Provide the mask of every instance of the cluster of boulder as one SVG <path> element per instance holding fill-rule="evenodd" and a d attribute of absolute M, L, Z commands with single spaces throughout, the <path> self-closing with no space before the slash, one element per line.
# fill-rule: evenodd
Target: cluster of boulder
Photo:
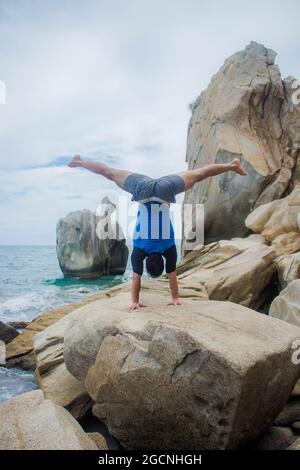
<path fill-rule="evenodd" d="M 189 129 L 187 158 L 190 168 L 216 161 L 224 161 L 238 154 L 251 175 L 247 178 L 226 174 L 194 187 L 186 196 L 186 202 L 206 203 L 206 238 L 209 243 L 187 250 L 183 239 L 183 257 L 177 268 L 180 292 L 185 304 L 178 308 L 168 304 L 168 279 L 143 282 L 141 297 L 147 307 L 132 313 L 127 312 L 130 296 L 130 285 L 123 284 L 55 310 L 43 313 L 7 345 L 7 365 L 34 368 L 40 390 L 7 401 L 0 408 L 1 423 L 5 423 L 6 435 L 0 433 L 0 448 L 95 448 L 95 442 L 101 441 L 98 448 L 105 448 L 105 442 L 84 433 L 76 420 L 90 412 L 108 427 L 109 431 L 125 449 L 300 449 L 300 177 L 299 172 L 300 126 L 299 111 L 290 99 L 292 79 L 282 80 L 278 68 L 274 63 L 275 53 L 253 42 L 246 49 L 230 57 L 195 104 Z M 45 429 L 49 429 L 49 444 L 45 443 Z"/>

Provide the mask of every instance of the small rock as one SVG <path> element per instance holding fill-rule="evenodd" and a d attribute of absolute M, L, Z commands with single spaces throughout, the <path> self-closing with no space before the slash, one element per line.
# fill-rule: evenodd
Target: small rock
<path fill-rule="evenodd" d="M 86 288 L 80 288 L 79 287 L 78 292 L 83 294 L 87 294 L 91 293 L 91 290 Z"/>
<path fill-rule="evenodd" d="M 300 381 L 299 379 L 295 386 L 292 392 L 291 397 L 300 397 Z"/>
<path fill-rule="evenodd" d="M 283 425 L 287 425 L 293 422 L 300 420 L 300 400 L 298 399 L 291 399 L 283 409 L 279 415 L 277 417 L 274 424 L 282 426 Z"/>
<path fill-rule="evenodd" d="M 8 356 L 7 351 L 8 353 L 8 348 L 6 348 L 6 367 L 11 368 L 19 368 L 26 371 L 34 371 L 36 366 L 36 362 L 34 353 L 35 352 L 31 351 L 23 355 L 17 356 L 17 355 L 11 358 Z M 17 340 L 17 339 L 24 334 L 18 336 L 18 337 L 14 339 Z M 8 345 L 9 347 L 14 341 Z M 23 343 L 18 343 L 21 344 Z"/>
<path fill-rule="evenodd" d="M 296 421 L 292 423 L 292 428 L 298 431 L 299 429 L 300 431 L 300 421 Z"/>
<path fill-rule="evenodd" d="M 289 446 L 287 450 L 300 450 L 300 438 L 299 438 L 295 440 L 293 444 Z"/>
<path fill-rule="evenodd" d="M 17 329 L 24 329 L 28 326 L 30 322 L 26 321 L 10 321 L 12 322 L 8 322 L 8 326 L 9 325 Z"/>
<path fill-rule="evenodd" d="M 296 279 L 300 279 L 300 252 L 295 253 L 284 256 L 281 256 L 274 260 L 277 268 L 279 288 L 281 292 L 284 288 L 291 282 Z"/>
<path fill-rule="evenodd" d="M 277 256 L 281 256 L 295 253 L 300 251 L 300 233 L 292 231 L 293 232 L 285 233 L 279 235 L 272 241 L 272 245 L 271 245 L 274 249 L 277 255 Z"/>
<path fill-rule="evenodd" d="M 250 446 L 251 450 L 284 450 L 293 443 L 295 439 L 294 435 L 292 431 L 289 427 L 272 426 Z"/>
<path fill-rule="evenodd" d="M 269 314 L 271 316 L 280 319 L 297 326 L 300 326 L 300 278 L 289 283 L 285 289 L 274 299 L 270 307 Z"/>
<path fill-rule="evenodd" d="M 90 438 L 91 439 L 92 439 L 100 451 L 101 450 L 108 450 L 108 447 L 105 439 L 103 435 L 97 432 L 90 432 L 92 433 L 87 433 Z"/>
<path fill-rule="evenodd" d="M 256 233 L 260 233 L 267 240 L 271 242 L 281 235 L 293 232 L 298 232 L 297 216 L 300 210 L 300 185 L 298 184 L 288 196 L 284 198 L 275 200 L 266 204 L 263 204 L 256 208 L 247 218 L 245 222 L 246 226 Z"/>
<path fill-rule="evenodd" d="M 10 343 L 15 337 L 19 335 L 19 332 L 13 327 L 1 321 L 0 322 L 0 340 L 4 342 L 6 344 Z"/>

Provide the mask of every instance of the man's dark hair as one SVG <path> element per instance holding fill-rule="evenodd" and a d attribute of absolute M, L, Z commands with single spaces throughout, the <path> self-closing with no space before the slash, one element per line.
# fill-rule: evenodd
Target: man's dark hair
<path fill-rule="evenodd" d="M 155 278 L 161 276 L 164 270 L 164 261 L 162 255 L 159 253 L 152 253 L 147 256 L 146 261 L 146 269 L 148 273 L 150 276 Z"/>

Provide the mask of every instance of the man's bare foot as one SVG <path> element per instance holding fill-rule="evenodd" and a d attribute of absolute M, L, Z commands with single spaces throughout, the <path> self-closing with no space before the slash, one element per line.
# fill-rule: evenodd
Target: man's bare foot
<path fill-rule="evenodd" d="M 239 159 L 237 158 L 233 160 L 230 165 L 232 166 L 232 170 L 241 175 L 244 176 L 248 175 L 247 171 L 245 170 L 241 164 Z"/>
<path fill-rule="evenodd" d="M 69 162 L 68 166 L 72 168 L 72 167 L 76 167 L 80 166 L 80 165 L 82 161 L 80 155 L 75 155 L 73 159 Z"/>

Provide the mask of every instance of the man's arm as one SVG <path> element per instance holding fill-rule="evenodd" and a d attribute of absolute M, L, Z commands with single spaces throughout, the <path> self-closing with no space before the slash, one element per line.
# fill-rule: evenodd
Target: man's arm
<path fill-rule="evenodd" d="M 131 260 L 133 271 L 131 291 L 132 303 L 127 310 L 130 312 L 139 308 L 140 307 L 145 307 L 145 305 L 139 301 L 139 295 L 141 287 L 141 277 L 143 273 L 143 261 L 146 255 L 144 251 L 140 248 L 134 247 L 131 256 Z"/>
<path fill-rule="evenodd" d="M 172 298 L 171 304 L 174 305 L 182 305 L 182 302 L 179 298 L 179 294 L 177 278 L 176 271 L 174 271 L 168 274 L 170 287 Z"/>
<path fill-rule="evenodd" d="M 141 286 L 141 275 L 137 274 L 138 273 L 133 273 L 131 289 L 132 304 L 129 306 L 128 311 L 131 312 L 141 307 L 145 307 L 147 305 L 145 305 L 139 301 L 139 297 Z"/>

